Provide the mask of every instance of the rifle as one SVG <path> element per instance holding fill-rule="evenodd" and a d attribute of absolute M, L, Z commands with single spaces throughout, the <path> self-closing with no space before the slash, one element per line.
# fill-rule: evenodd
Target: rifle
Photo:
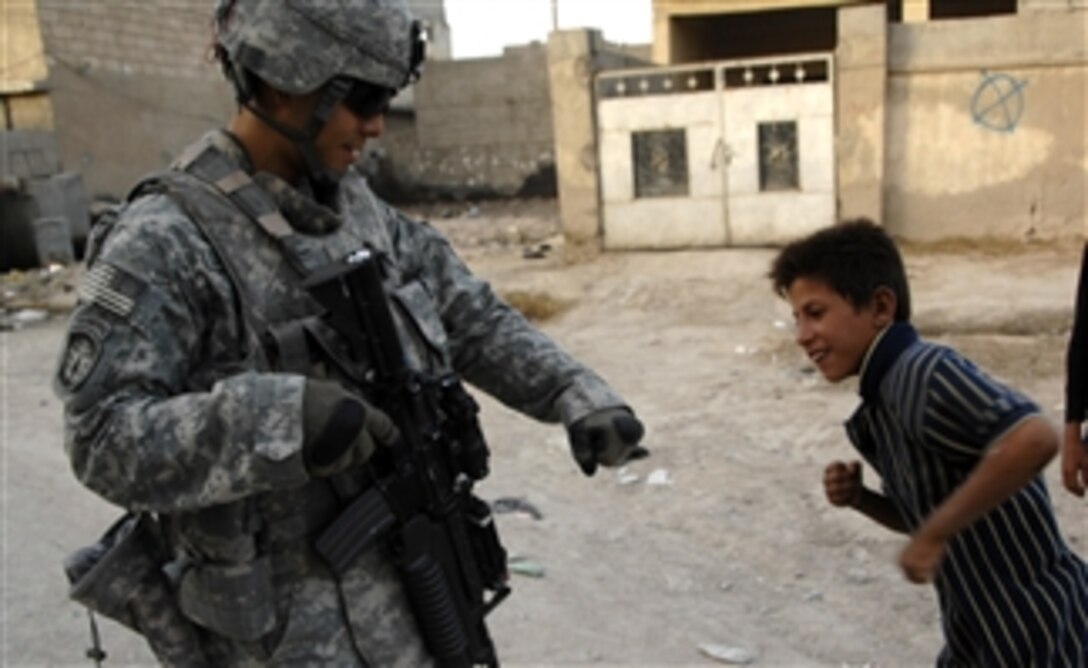
<path fill-rule="evenodd" d="M 385 294 L 377 255 L 367 248 L 313 273 L 303 284 L 325 309 L 330 325 L 345 337 L 355 358 L 361 356 L 372 366 L 360 388 L 375 405 L 390 415 L 400 431 L 402 441 L 374 456 L 368 464 L 372 485 L 352 501 L 318 536 L 314 547 L 336 573 L 341 575 L 363 551 L 384 539 L 391 547 L 412 608 L 429 651 L 442 666 L 499 665 L 484 619 L 509 593 L 506 553 L 500 542 L 488 504 L 471 493 L 474 482 L 488 475 L 488 450 L 477 420 L 478 406 L 453 373 L 435 379 L 410 368 Z"/>

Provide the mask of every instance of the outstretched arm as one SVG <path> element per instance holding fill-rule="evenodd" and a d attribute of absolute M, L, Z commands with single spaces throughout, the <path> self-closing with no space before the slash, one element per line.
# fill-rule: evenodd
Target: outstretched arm
<path fill-rule="evenodd" d="M 415 223 L 391 211 L 393 245 L 410 276 L 417 276 L 424 294 L 441 320 L 433 329 L 445 337 L 453 368 L 473 385 L 524 414 L 546 422 L 561 422 L 567 427 L 572 453 L 582 471 L 591 477 L 599 465 L 614 467 L 650 454 L 639 445 L 645 429 L 630 407 L 597 373 L 580 362 L 493 293 L 488 283 L 473 275 L 445 238 L 429 227 Z"/>
<path fill-rule="evenodd" d="M 475 276 L 461 260 L 447 240 L 430 227 L 414 223 L 394 212 L 399 223 L 395 235 L 400 261 L 406 264 L 406 271 L 417 275 L 440 318 L 454 369 L 470 383 L 518 411 L 545 422 L 560 422 L 569 426 L 599 409 L 624 407 L 626 403 L 600 376 L 575 358 L 498 297 L 487 282 Z"/>
<path fill-rule="evenodd" d="M 918 529 L 900 557 L 900 565 L 909 581 L 919 583 L 931 581 L 944 555 L 948 541 L 1028 484 L 1056 454 L 1058 448 L 1057 437 L 1049 423 L 1042 416 L 1034 415 L 1022 421 L 988 449 L 973 471 L 965 480 L 930 516 Z"/>

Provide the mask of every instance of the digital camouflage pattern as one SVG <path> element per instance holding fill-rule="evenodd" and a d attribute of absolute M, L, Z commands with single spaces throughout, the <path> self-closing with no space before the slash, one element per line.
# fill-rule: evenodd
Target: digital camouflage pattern
<path fill-rule="evenodd" d="M 272 629 L 255 638 L 224 620 L 201 620 L 217 630 L 203 635 L 214 665 L 334 663 L 338 665 L 419 666 L 429 663 L 390 558 L 379 549 L 368 552 L 337 582 L 310 549 L 300 508 L 314 508 L 314 489 L 329 486 L 309 478 L 301 456 L 303 374 L 271 370 L 239 301 L 247 303 L 271 324 L 313 313 L 282 247 L 316 265 L 368 244 L 385 255 L 389 291 L 414 366 L 433 373 L 451 369 L 510 407 L 541 420 L 569 424 L 599 408 L 624 405 L 603 380 L 575 360 L 494 295 L 488 284 L 472 275 L 442 236 L 428 225 L 414 222 L 374 197 L 361 177 L 351 171 L 342 181 L 335 210 L 324 207 L 269 173 L 241 179 L 230 171 L 253 172 L 243 152 L 225 132 L 207 134 L 189 155 L 200 155 L 193 164 L 238 187 L 237 200 L 268 208 L 261 216 L 271 235 L 225 198 L 194 182 L 182 200 L 152 188 L 126 205 L 110 231 L 90 254 L 94 259 L 86 274 L 98 283 L 81 291 L 54 383 L 65 404 L 66 448 L 78 479 L 104 498 L 127 509 L 153 511 L 170 517 L 176 547 L 200 564 L 188 572 L 211 571 L 210 565 L 223 564 L 230 578 L 250 577 L 268 589 Z M 224 249 L 244 285 L 237 290 L 215 250 L 190 216 L 214 211 Z M 191 578 L 189 605 L 218 587 L 203 575 Z"/>
<path fill-rule="evenodd" d="M 183 617 L 160 568 L 165 553 L 154 521 L 149 515 L 128 513 L 110 528 L 99 543 L 76 552 L 65 561 L 65 570 L 71 584 L 70 597 L 100 614 L 143 634 L 159 660 L 169 666 L 205 666 L 194 625 Z"/>
<path fill-rule="evenodd" d="M 278 90 L 294 94 L 310 93 L 335 76 L 345 76 L 381 85 L 396 90 L 407 84 L 411 74 L 414 43 L 411 27 L 412 19 L 404 0 L 218 0 L 216 10 L 218 41 L 226 50 L 232 61 L 250 70 Z"/>

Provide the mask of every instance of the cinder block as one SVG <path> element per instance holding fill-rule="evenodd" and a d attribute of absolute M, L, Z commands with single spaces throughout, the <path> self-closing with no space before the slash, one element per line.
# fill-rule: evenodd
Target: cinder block
<path fill-rule="evenodd" d="M 67 220 L 62 217 L 37 218 L 33 224 L 36 251 L 40 267 L 55 263 L 64 264 L 70 264 L 74 262 L 74 250 Z"/>

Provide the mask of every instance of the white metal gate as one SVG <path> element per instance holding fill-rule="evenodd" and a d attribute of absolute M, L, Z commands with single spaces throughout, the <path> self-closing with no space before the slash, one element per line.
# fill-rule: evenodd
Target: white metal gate
<path fill-rule="evenodd" d="M 693 66 L 616 71 L 599 74 L 596 83 L 604 241 L 606 248 L 664 248 L 781 243 L 834 222 L 835 210 L 832 57 L 826 53 L 783 58 L 720 62 Z"/>

